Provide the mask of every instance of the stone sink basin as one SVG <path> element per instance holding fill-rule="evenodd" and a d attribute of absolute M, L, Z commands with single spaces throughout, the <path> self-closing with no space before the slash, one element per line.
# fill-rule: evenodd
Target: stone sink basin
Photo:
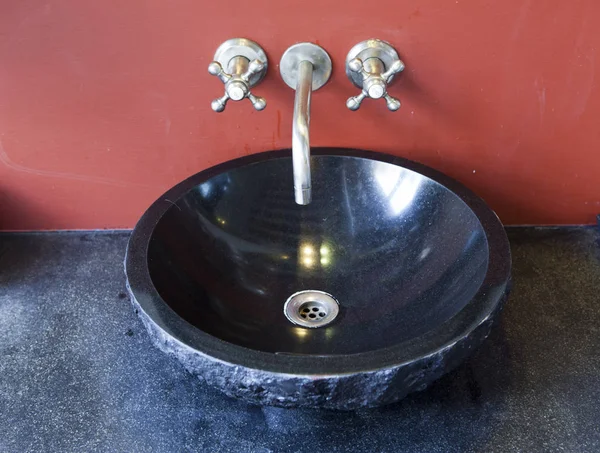
<path fill-rule="evenodd" d="M 291 150 L 274 151 L 233 160 L 198 173 L 172 188 L 150 207 L 133 230 L 124 266 L 133 303 L 156 346 L 177 358 L 192 373 L 231 396 L 258 404 L 349 409 L 376 406 L 396 401 L 413 391 L 421 390 L 465 359 L 487 336 L 509 292 L 511 263 L 509 246 L 503 226 L 490 208 L 479 198 L 456 181 L 428 167 L 401 158 L 359 150 L 325 148 L 312 150 L 313 202 L 305 207 L 294 203 Z"/>

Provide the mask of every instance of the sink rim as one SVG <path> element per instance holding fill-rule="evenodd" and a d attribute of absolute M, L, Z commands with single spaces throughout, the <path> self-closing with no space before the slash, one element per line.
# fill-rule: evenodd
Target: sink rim
<path fill-rule="evenodd" d="M 416 172 L 439 183 L 460 198 L 471 210 L 478 219 L 486 235 L 489 251 L 489 262 L 485 277 L 476 295 L 451 319 L 421 336 L 386 348 L 353 354 L 324 356 L 266 352 L 252 349 L 230 343 L 208 334 L 179 316 L 159 295 L 152 282 L 147 264 L 147 255 L 149 242 L 155 227 L 163 216 L 180 198 L 197 185 L 217 175 L 234 169 L 268 160 L 284 158 L 289 159 L 291 172 L 291 149 L 284 149 L 265 152 L 237 158 L 209 168 L 193 175 L 168 190 L 149 207 L 137 223 L 130 237 L 125 258 L 125 267 L 128 289 L 140 308 L 161 330 L 182 345 L 211 359 L 242 367 L 276 373 L 299 375 L 337 375 L 369 372 L 416 362 L 440 353 L 467 337 L 496 313 L 510 291 L 511 259 L 509 243 L 504 228 L 496 214 L 484 201 L 463 185 L 452 178 L 425 165 L 403 158 L 376 152 L 356 149 L 326 147 L 312 149 L 312 156 L 341 156 L 368 159 L 399 166 Z"/>

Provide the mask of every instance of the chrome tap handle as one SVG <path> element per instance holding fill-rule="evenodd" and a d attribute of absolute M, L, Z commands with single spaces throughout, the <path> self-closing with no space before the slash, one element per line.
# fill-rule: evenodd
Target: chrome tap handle
<path fill-rule="evenodd" d="M 226 84 L 231 78 L 232 76 L 226 73 L 220 63 L 216 61 L 212 61 L 209 65 L 208 68 L 208 72 L 212 75 L 216 76 L 220 79 L 222 83 Z"/>
<path fill-rule="evenodd" d="M 404 70 L 405 66 L 402 60 L 397 60 L 391 65 L 389 69 L 382 74 L 381 73 L 381 77 L 386 81 L 386 84 L 389 83 L 394 75 Z"/>
<path fill-rule="evenodd" d="M 256 110 L 263 110 L 266 106 L 266 99 L 253 94 L 250 89 L 259 83 L 267 72 L 267 56 L 259 45 L 247 39 L 239 38 L 229 40 L 222 44 L 217 51 L 213 60 L 208 67 L 208 72 L 217 77 L 225 86 L 225 92 L 223 96 L 212 101 L 211 108 L 216 112 L 222 112 L 229 100 L 238 101 L 248 98 Z M 227 71 L 223 68 L 227 67 Z"/>
<path fill-rule="evenodd" d="M 247 70 L 241 74 L 230 74 L 226 73 L 220 63 L 216 61 L 211 62 L 208 68 L 209 73 L 219 78 L 225 85 L 225 93 L 223 97 L 213 100 L 211 104 L 212 109 L 216 112 L 222 112 L 225 108 L 226 104 L 229 99 L 239 101 L 248 98 L 251 102 L 256 110 L 263 110 L 266 106 L 266 100 L 261 97 L 253 95 L 250 90 L 250 81 L 252 77 L 264 70 L 265 64 L 260 60 L 256 59 L 247 64 Z M 245 57 L 235 57 L 239 59 Z"/>
<path fill-rule="evenodd" d="M 362 91 L 359 95 L 348 98 L 346 104 L 349 109 L 353 111 L 358 110 L 363 100 L 368 97 L 368 93 L 364 91 Z"/>
<path fill-rule="evenodd" d="M 405 66 L 399 58 L 397 53 L 393 47 L 384 41 L 372 39 L 360 43 L 351 50 L 346 59 L 346 71 L 349 78 L 357 87 L 361 88 L 361 93 L 348 99 L 346 104 L 349 109 L 354 111 L 359 109 L 362 102 L 365 98 L 378 99 L 383 98 L 386 102 L 389 111 L 397 111 L 400 107 L 400 101 L 388 94 L 387 87 L 397 73 L 401 72 Z"/>

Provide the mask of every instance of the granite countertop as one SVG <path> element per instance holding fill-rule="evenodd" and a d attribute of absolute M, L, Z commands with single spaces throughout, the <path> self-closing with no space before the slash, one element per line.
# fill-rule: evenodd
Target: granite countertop
<path fill-rule="evenodd" d="M 396 404 L 378 409 L 342 412 L 254 407 L 228 398 L 187 373 L 178 362 L 153 347 L 127 299 L 122 263 L 129 232 L 0 234 L 0 452 L 9 452 L 296 452 L 559 452 L 600 452 L 600 232 L 591 228 L 509 228 L 514 268 L 514 289 L 494 333 L 471 359 L 421 393 L 414 394 Z"/>

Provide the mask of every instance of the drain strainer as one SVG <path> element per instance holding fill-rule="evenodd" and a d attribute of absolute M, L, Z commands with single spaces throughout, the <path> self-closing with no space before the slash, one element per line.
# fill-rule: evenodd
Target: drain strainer
<path fill-rule="evenodd" d="M 304 290 L 296 293 L 289 297 L 284 306 L 284 313 L 288 320 L 297 325 L 310 328 L 316 328 L 325 326 L 332 322 L 337 316 L 339 312 L 339 303 L 329 294 L 321 291 L 313 290 Z"/>

